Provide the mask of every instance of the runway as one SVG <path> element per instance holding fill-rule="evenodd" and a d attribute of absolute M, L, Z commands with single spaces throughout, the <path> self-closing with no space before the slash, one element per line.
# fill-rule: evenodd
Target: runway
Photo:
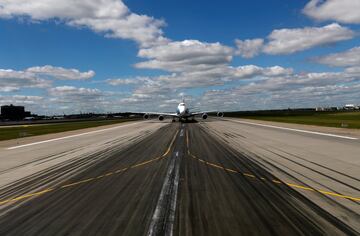
<path fill-rule="evenodd" d="M 82 135 L 72 134 L 68 138 L 48 137 L 48 142 L 39 138 L 32 142 L 18 144 L 10 143 L 0 145 L 0 235 L 359 235 L 359 161 L 351 155 L 358 151 L 360 142 L 356 139 L 350 140 L 312 134 L 307 134 L 237 123 L 233 120 L 209 120 L 208 122 L 190 123 L 161 123 L 154 121 L 133 123 Z M 327 153 L 323 145 L 330 145 L 328 151 L 335 145 L 346 146 L 343 151 L 345 164 L 327 168 L 336 173 L 330 185 L 328 180 L 304 171 L 316 185 L 293 174 L 306 167 L 295 167 L 293 162 L 299 159 L 280 161 L 269 153 L 269 147 L 283 140 L 283 145 L 276 148 L 302 156 L 304 160 L 310 156 L 293 152 L 297 148 L 306 148 L 309 143 L 300 144 L 298 140 L 319 141 L 319 147 L 308 145 L 308 152 L 315 153 L 317 149 L 322 159 Z M 318 175 L 323 170 L 312 168 Z M 319 157 L 314 158 L 314 163 L 319 161 Z M 267 148 L 268 154 L 261 148 Z M 345 174 L 342 168 L 348 168 Z"/>

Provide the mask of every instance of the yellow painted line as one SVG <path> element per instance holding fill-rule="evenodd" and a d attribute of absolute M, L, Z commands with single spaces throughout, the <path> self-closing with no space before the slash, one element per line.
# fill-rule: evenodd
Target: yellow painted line
<path fill-rule="evenodd" d="M 60 187 L 61 189 L 78 185 L 89 182 L 106 177 L 113 175 L 113 174 L 123 172 L 131 168 L 134 168 L 148 164 L 161 159 L 165 157 L 170 151 L 173 145 L 179 131 L 177 131 L 174 136 L 168 148 L 164 154 L 162 156 L 154 158 L 150 160 L 121 169 L 117 170 L 113 172 L 109 172 L 107 173 L 96 177 L 90 178 L 76 182 L 64 185 Z M 56 189 L 49 188 L 39 192 L 27 194 L 14 198 L 1 201 L 0 200 L 0 205 L 7 203 L 14 202 L 27 198 L 40 195 L 54 190 Z"/>
<path fill-rule="evenodd" d="M 163 158 L 165 156 L 170 152 L 171 148 L 172 147 L 175 140 L 179 131 L 178 129 L 174 136 L 167 150 L 162 156 Z"/>
<path fill-rule="evenodd" d="M 298 185 L 290 183 L 284 183 L 278 180 L 271 180 L 271 182 L 278 184 L 284 184 L 290 187 L 304 190 L 309 191 L 322 193 L 322 194 L 336 197 L 343 198 L 355 201 L 360 201 L 360 198 L 356 197 L 349 196 L 336 193 L 322 190 L 319 190 L 312 188 L 300 185 Z M 209 166 L 215 167 L 215 168 L 234 173 L 239 173 L 247 177 L 256 178 L 257 178 L 255 175 L 247 173 L 242 173 L 238 171 L 231 169 L 223 167 L 214 163 L 209 162 L 201 159 L 190 153 L 190 156 L 198 161 L 203 163 Z M 263 177 L 260 177 L 261 180 L 267 180 Z"/>
<path fill-rule="evenodd" d="M 319 192 L 324 194 L 333 196 L 338 197 L 349 199 L 356 201 L 360 201 L 360 198 L 353 197 L 345 195 L 335 193 L 321 190 L 316 190 Z"/>
<path fill-rule="evenodd" d="M 227 170 L 225 168 L 216 164 L 210 163 L 211 162 L 206 162 L 206 164 L 217 168 Z"/>
<path fill-rule="evenodd" d="M 288 183 L 284 183 L 287 185 L 291 187 L 297 188 L 310 191 L 317 191 L 315 189 L 308 187 L 294 184 Z"/>
<path fill-rule="evenodd" d="M 319 190 L 308 187 L 303 186 L 290 183 L 284 183 L 288 186 L 295 188 L 303 189 L 303 190 L 319 192 L 323 194 L 337 197 L 349 199 L 356 201 L 360 201 L 360 198 L 354 197 L 349 196 L 336 193 L 322 190 Z"/>
<path fill-rule="evenodd" d="M 199 161 L 200 162 L 205 163 L 207 165 L 220 169 L 230 172 L 235 173 L 240 173 L 239 171 L 227 168 L 224 167 L 210 162 L 203 160 L 199 158 L 198 158 L 192 154 L 190 152 L 190 156 L 195 159 Z"/>
<path fill-rule="evenodd" d="M 86 179 L 81 181 L 76 182 L 61 186 L 61 188 L 64 188 L 73 186 L 88 182 L 92 181 L 96 178 L 88 178 L 90 179 Z"/>
<path fill-rule="evenodd" d="M 118 173 L 126 171 L 126 170 L 130 168 L 127 167 L 126 168 L 120 169 L 115 171 L 115 173 Z"/>
<path fill-rule="evenodd" d="M 239 173 L 239 171 L 233 170 L 234 169 L 224 168 L 226 171 L 235 173 Z"/>
<path fill-rule="evenodd" d="M 255 178 L 257 177 L 251 174 L 246 173 L 242 173 L 243 175 L 248 177 Z"/>
<path fill-rule="evenodd" d="M 24 195 L 14 198 L 2 201 L 0 201 L 0 205 L 7 203 L 12 202 L 18 201 L 23 199 L 28 198 L 35 196 L 38 196 L 43 194 L 54 190 L 55 189 L 48 188 L 50 189 L 46 189 L 42 191 L 28 194 Z"/>
<path fill-rule="evenodd" d="M 168 148 L 166 152 L 162 155 L 162 157 L 166 156 L 170 151 L 170 148 Z"/>
<path fill-rule="evenodd" d="M 151 160 L 150 160 L 137 164 L 130 166 L 130 168 L 134 168 L 145 165 L 160 159 L 161 158 L 156 158 Z"/>
<path fill-rule="evenodd" d="M 343 198 L 355 201 L 360 201 L 360 198 L 356 197 L 349 196 L 336 193 L 327 191 L 314 189 L 309 187 L 298 185 L 290 183 L 284 183 L 278 180 L 271 180 L 271 182 L 278 184 L 284 184 L 290 187 L 304 190 L 309 191 L 322 193 L 323 194 L 341 198 Z M 247 177 L 256 178 L 256 176 L 252 174 L 248 173 L 242 173 L 236 170 L 235 170 L 218 165 L 201 159 L 192 154 L 189 149 L 189 141 L 188 132 L 186 129 L 186 135 L 187 151 L 188 153 L 192 158 L 209 166 L 215 167 L 215 168 L 234 173 L 239 173 Z M 261 180 L 265 180 L 266 182 L 266 178 L 260 177 Z"/>

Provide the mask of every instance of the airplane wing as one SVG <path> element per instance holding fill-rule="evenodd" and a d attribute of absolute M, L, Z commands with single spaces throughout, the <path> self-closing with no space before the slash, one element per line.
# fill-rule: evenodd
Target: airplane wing
<path fill-rule="evenodd" d="M 166 113 L 152 112 L 147 112 L 143 114 L 154 115 L 158 115 L 172 117 L 177 117 L 179 116 L 175 113 Z"/>
<path fill-rule="evenodd" d="M 167 117 L 177 117 L 179 116 L 175 113 L 168 113 L 164 112 L 166 113 L 156 112 L 136 112 L 137 114 L 141 114 L 145 116 L 146 115 L 155 115 Z"/>
<path fill-rule="evenodd" d="M 190 115 L 193 116 L 201 115 L 207 112 L 191 112 Z"/>
<path fill-rule="evenodd" d="M 218 116 L 222 117 L 223 116 L 223 112 L 215 111 L 201 111 L 197 112 L 192 112 L 191 111 L 190 116 L 194 116 L 206 114 L 211 113 L 217 113 L 217 117 Z"/>

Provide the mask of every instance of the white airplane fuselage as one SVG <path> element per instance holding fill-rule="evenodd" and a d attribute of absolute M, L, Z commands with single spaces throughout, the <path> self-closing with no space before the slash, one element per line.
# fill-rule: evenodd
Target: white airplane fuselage
<path fill-rule="evenodd" d="M 177 108 L 176 113 L 180 118 L 184 118 L 189 117 L 190 113 L 189 114 L 189 110 L 190 109 L 186 108 L 186 104 L 184 103 L 179 103 L 178 107 Z"/>

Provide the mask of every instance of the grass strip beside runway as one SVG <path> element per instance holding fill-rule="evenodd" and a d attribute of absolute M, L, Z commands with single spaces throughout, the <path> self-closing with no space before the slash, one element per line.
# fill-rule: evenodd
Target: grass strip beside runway
<path fill-rule="evenodd" d="M 59 123 L 44 124 L 30 125 L 22 125 L 3 128 L 0 129 L 0 141 L 20 138 L 40 135 L 54 133 L 76 130 L 95 127 L 116 124 L 134 120 L 132 119 L 118 119 L 114 120 L 107 120 L 85 121 L 79 121 Z"/>
<path fill-rule="evenodd" d="M 284 111 L 280 112 L 259 112 L 239 113 L 235 112 L 231 113 L 226 113 L 226 117 L 236 117 L 250 119 L 279 122 L 300 124 L 311 125 L 324 126 L 328 127 L 349 128 L 353 128 L 360 129 L 360 111 L 346 112 L 299 112 Z"/>

